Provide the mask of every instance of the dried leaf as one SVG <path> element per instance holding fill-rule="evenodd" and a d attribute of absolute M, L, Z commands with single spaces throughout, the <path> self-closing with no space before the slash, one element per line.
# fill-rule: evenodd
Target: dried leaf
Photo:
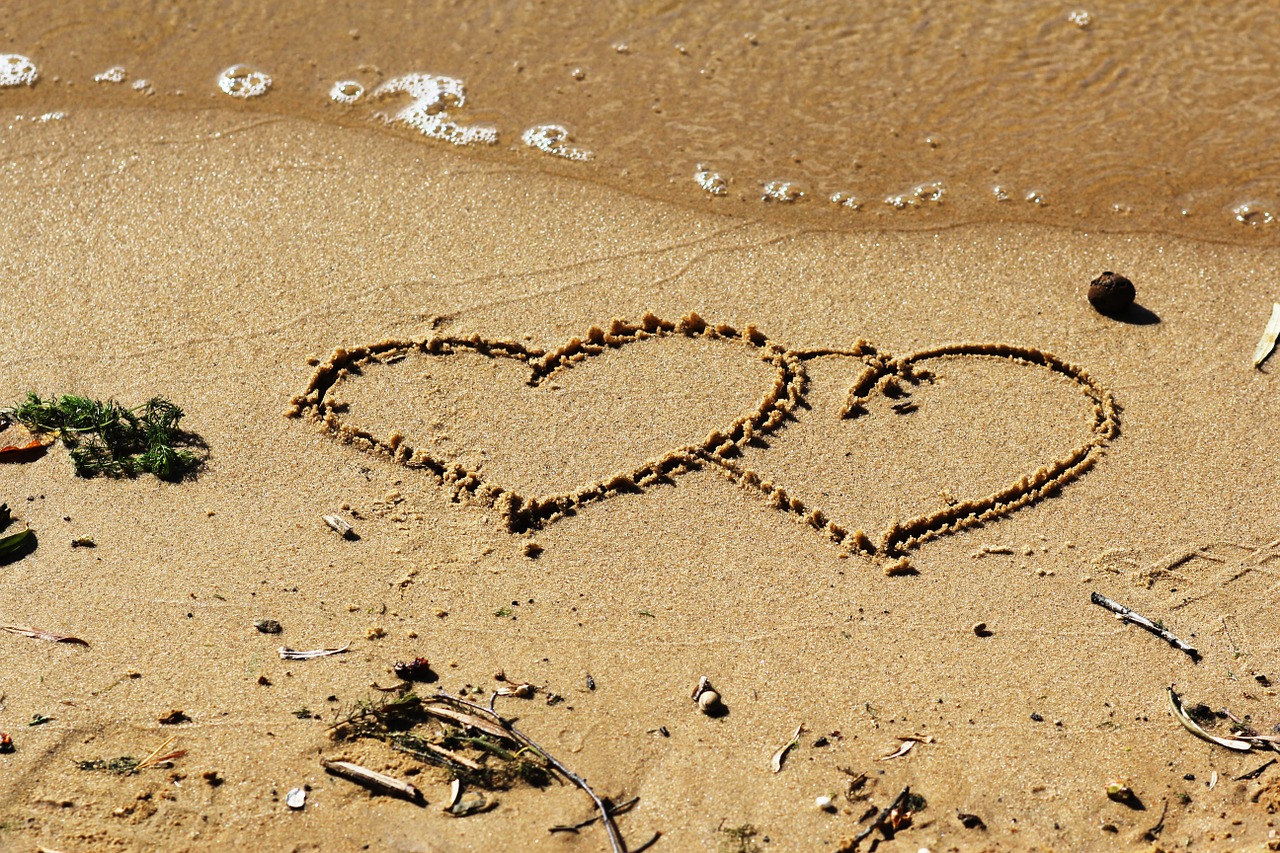
<path fill-rule="evenodd" d="M 0 625 L 0 629 L 15 634 L 31 638 L 60 643 L 81 645 L 88 647 L 89 643 L 77 637 L 50 632 L 44 630 L 13 625 Z"/>
<path fill-rule="evenodd" d="M 1280 303 L 1273 303 L 1273 309 L 1267 325 L 1253 355 L 1253 367 L 1258 368 L 1270 356 L 1276 347 L 1277 341 L 1280 337 Z"/>
<path fill-rule="evenodd" d="M 886 761 L 904 756 L 911 751 L 918 741 L 911 738 L 911 740 L 903 740 L 896 751 L 877 760 Z"/>
<path fill-rule="evenodd" d="M 305 660 L 334 655 L 347 652 L 351 644 L 347 644 L 342 647 L 303 651 L 295 650 L 288 647 L 281 647 L 279 651 L 280 658 L 286 660 Z"/>
<path fill-rule="evenodd" d="M 1170 702 L 1175 715 L 1186 729 L 1195 735 L 1205 740 L 1236 751 L 1246 752 L 1252 750 L 1252 745 L 1248 741 L 1220 737 L 1209 733 L 1196 722 L 1185 709 L 1181 700 L 1171 686 L 1169 692 Z"/>
<path fill-rule="evenodd" d="M 789 740 L 773 754 L 771 761 L 771 765 L 773 773 L 780 773 L 787 754 L 798 744 L 799 738 L 804 729 L 803 724 L 800 724 L 796 729 Z"/>
<path fill-rule="evenodd" d="M 22 445 L 7 445 L 0 448 L 0 463 L 20 463 L 33 461 L 44 455 L 47 450 L 47 445 L 39 440 L 34 439 Z"/>
<path fill-rule="evenodd" d="M 16 533 L 0 538 L 0 559 L 6 558 L 18 553 L 23 548 L 27 545 L 29 540 L 32 535 L 32 530 L 28 527 Z"/>

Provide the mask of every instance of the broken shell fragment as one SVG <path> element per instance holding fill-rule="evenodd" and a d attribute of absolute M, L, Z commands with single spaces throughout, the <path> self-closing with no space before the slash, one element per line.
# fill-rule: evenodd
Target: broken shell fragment
<path fill-rule="evenodd" d="M 304 788 L 296 787 L 287 792 L 286 803 L 290 809 L 300 810 L 305 806 L 306 798 L 306 792 Z"/>
<path fill-rule="evenodd" d="M 702 692 L 698 699 L 698 705 L 700 710 L 705 714 L 711 714 L 721 707 L 721 697 L 714 689 L 709 689 Z"/>
<path fill-rule="evenodd" d="M 343 537 L 344 539 L 353 540 L 357 538 L 352 525 L 344 519 L 339 516 L 333 515 L 321 516 L 326 525 Z"/>

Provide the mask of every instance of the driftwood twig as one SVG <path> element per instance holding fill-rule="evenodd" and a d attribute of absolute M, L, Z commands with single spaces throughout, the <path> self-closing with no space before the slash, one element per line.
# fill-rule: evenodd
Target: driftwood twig
<path fill-rule="evenodd" d="M 1092 592 L 1091 597 L 1091 602 L 1114 613 L 1123 621 L 1137 625 L 1161 638 L 1174 647 L 1186 653 L 1194 660 L 1198 662 L 1201 657 L 1199 651 L 1170 632 L 1161 625 L 1096 592 Z"/>

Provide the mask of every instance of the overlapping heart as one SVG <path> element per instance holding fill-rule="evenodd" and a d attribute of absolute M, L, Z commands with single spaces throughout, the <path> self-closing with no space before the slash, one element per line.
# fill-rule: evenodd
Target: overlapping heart
<path fill-rule="evenodd" d="M 694 468 L 711 465 L 789 514 L 857 552 L 897 554 L 939 535 L 1000 517 L 1043 499 L 1087 471 L 1119 429 L 1112 395 L 1080 369 L 1040 350 L 999 344 L 959 344 L 892 357 L 863 342 L 850 350 L 791 350 L 772 341 L 757 329 L 709 325 L 694 313 L 673 324 L 647 313 L 638 325 L 616 320 L 548 353 L 507 340 L 443 337 L 381 343 L 337 351 L 317 369 L 305 393 L 295 398 L 289 414 L 312 419 L 343 442 L 436 473 L 457 500 L 493 505 L 513 533 L 541 527 L 592 503 L 647 488 Z M 864 442 L 867 423 L 929 409 L 935 370 L 944 365 L 949 378 L 990 363 L 1018 379 L 1052 380 L 1081 407 L 1081 420 L 1055 448 L 1036 446 L 1049 457 L 970 495 L 945 494 L 942 507 L 905 509 L 869 536 L 866 521 L 840 516 L 856 487 L 841 459 L 814 458 L 828 448 Z M 794 460 L 818 471 L 773 470 L 777 459 Z M 837 399 L 825 373 L 848 374 Z M 1016 466 L 1024 457 L 992 451 L 993 458 Z M 811 366 L 819 368 L 824 384 L 811 394 Z M 639 383 L 646 385 L 644 394 L 627 393 Z M 809 457 L 791 445 L 809 447 Z"/>

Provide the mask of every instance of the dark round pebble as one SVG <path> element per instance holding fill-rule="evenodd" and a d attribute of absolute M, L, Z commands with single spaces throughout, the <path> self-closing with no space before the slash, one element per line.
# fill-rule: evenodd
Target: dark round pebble
<path fill-rule="evenodd" d="M 1123 276 L 1110 271 L 1104 271 L 1100 276 L 1092 281 L 1089 287 L 1087 297 L 1092 306 L 1102 314 L 1115 315 L 1125 312 L 1133 305 L 1136 294 L 1134 286 L 1130 280 Z"/>

